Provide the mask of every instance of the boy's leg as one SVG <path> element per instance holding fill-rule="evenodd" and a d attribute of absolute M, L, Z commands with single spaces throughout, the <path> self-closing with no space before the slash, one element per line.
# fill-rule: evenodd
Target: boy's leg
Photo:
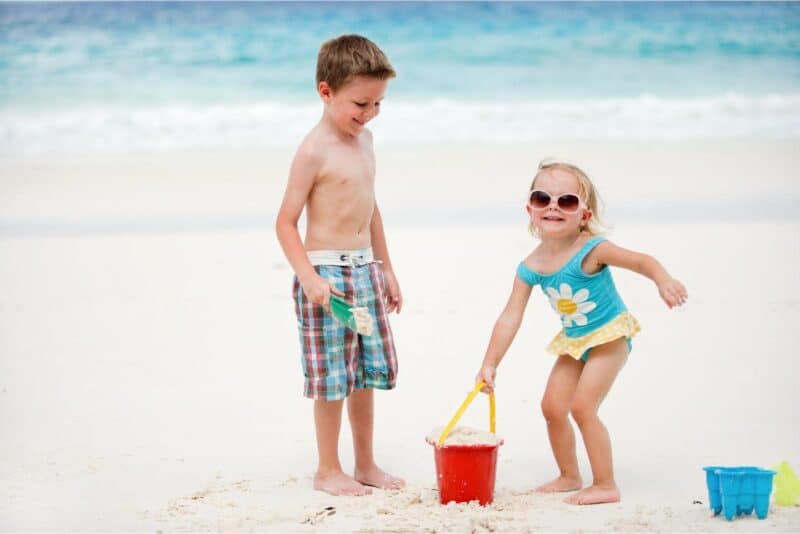
<path fill-rule="evenodd" d="M 598 416 L 599 407 L 627 359 L 629 349 L 625 338 L 621 338 L 593 348 L 581 374 L 570 408 L 572 415 L 580 429 L 592 469 L 593 479 L 592 485 L 568 497 L 565 501 L 572 504 L 594 504 L 620 501 L 620 493 L 614 480 L 611 445 L 608 431 Z"/>
<path fill-rule="evenodd" d="M 359 305 L 368 307 L 375 320 L 373 335 L 368 337 L 358 336 L 358 363 L 354 373 L 355 381 L 355 389 L 347 399 L 348 411 L 353 437 L 355 460 L 355 479 L 364 484 L 386 489 L 398 489 L 404 487 L 405 483 L 402 479 L 387 474 L 375 464 L 373 450 L 374 408 L 374 389 L 394 389 L 397 371 L 397 361 L 391 329 L 386 310 L 384 286 L 380 264 L 372 263 L 360 267 L 354 271 L 354 282 Z"/>
<path fill-rule="evenodd" d="M 365 389 L 355 389 L 348 399 L 348 414 L 351 426 L 353 438 L 355 461 L 354 477 L 356 481 L 366 485 L 387 489 L 399 489 L 405 486 L 405 482 L 401 479 L 390 475 L 383 471 L 375 464 L 373 452 L 374 406 L 374 391 L 370 388 Z"/>
<path fill-rule="evenodd" d="M 314 416 L 318 450 L 319 464 L 314 479 L 314 489 L 323 491 L 335 495 L 363 495 L 371 493 L 371 489 L 363 485 L 343 472 L 338 455 L 338 446 L 343 400 L 334 401 L 314 400 Z"/>
<path fill-rule="evenodd" d="M 314 477 L 314 488 L 335 495 L 362 495 L 371 493 L 370 489 L 360 484 L 343 472 L 338 455 L 338 443 L 344 399 L 353 386 L 352 356 L 357 348 L 354 335 L 343 325 L 334 319 L 320 306 L 308 301 L 295 276 L 294 289 L 295 308 L 300 330 L 300 341 L 303 353 L 302 361 L 305 380 L 305 396 L 314 399 L 314 415 L 319 461 L 317 471 Z M 347 293 L 349 285 L 348 270 L 340 266 L 316 266 L 318 273 L 335 284 L 338 289 Z"/>
<path fill-rule="evenodd" d="M 536 488 L 536 491 L 548 493 L 570 491 L 582 488 L 582 482 L 579 472 L 576 452 L 575 435 L 568 416 L 570 404 L 580 378 L 583 362 L 578 361 L 567 355 L 561 355 L 557 359 L 551 372 L 541 404 L 541 408 L 547 424 L 548 435 L 553 453 L 559 469 L 559 476 L 555 479 Z"/>

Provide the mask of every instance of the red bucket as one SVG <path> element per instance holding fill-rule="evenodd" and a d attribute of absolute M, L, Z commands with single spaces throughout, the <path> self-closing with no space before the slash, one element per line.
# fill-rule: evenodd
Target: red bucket
<path fill-rule="evenodd" d="M 457 444 L 441 446 L 469 404 L 485 384 L 479 383 L 463 402 L 440 436 L 438 442 L 430 442 L 434 447 L 434 455 L 440 500 L 441 504 L 477 501 L 482 505 L 492 504 L 495 484 L 498 447 L 502 444 L 502 439 L 495 444 Z M 495 434 L 495 401 L 493 392 L 489 397 L 490 405 L 490 432 Z"/>
<path fill-rule="evenodd" d="M 452 445 L 444 447 L 434 446 L 434 452 L 439 493 L 441 504 L 467 502 L 477 500 L 480 505 L 492 504 L 495 484 L 498 445 Z"/>

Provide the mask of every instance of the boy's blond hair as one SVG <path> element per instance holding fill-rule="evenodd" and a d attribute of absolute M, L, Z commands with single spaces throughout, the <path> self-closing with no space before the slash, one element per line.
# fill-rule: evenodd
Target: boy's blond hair
<path fill-rule="evenodd" d="M 608 232 L 609 228 L 605 222 L 601 218 L 600 211 L 602 208 L 602 201 L 597 190 L 588 175 L 581 169 L 575 165 L 549 158 L 541 161 L 538 166 L 537 172 L 532 181 L 530 189 L 533 190 L 538 177 L 549 170 L 558 169 L 562 170 L 571 174 L 577 179 L 579 186 L 579 195 L 593 215 L 582 229 L 593 235 L 601 235 Z M 534 236 L 539 237 L 532 222 L 528 229 Z"/>
<path fill-rule="evenodd" d="M 362 75 L 383 80 L 394 78 L 396 74 L 387 57 L 377 45 L 365 37 L 358 35 L 344 35 L 327 41 L 321 46 L 318 54 L 316 76 L 317 87 L 323 81 L 327 82 L 333 91 L 340 89 L 354 76 Z"/>

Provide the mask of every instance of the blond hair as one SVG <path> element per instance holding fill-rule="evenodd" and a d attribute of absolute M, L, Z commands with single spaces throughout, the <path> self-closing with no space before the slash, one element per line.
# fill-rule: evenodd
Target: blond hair
<path fill-rule="evenodd" d="M 334 92 L 344 86 L 352 77 L 360 75 L 385 80 L 397 76 L 387 57 L 377 45 L 365 37 L 358 35 L 343 35 L 323 43 L 318 54 L 316 74 L 317 87 L 324 80 Z"/>
<path fill-rule="evenodd" d="M 538 166 L 537 172 L 531 183 L 530 189 L 533 190 L 537 179 L 543 174 L 554 169 L 558 169 L 569 173 L 577 179 L 579 187 L 579 196 L 585 203 L 592 215 L 588 222 L 580 230 L 586 231 L 592 235 L 601 235 L 609 231 L 609 227 L 603 220 L 600 213 L 603 204 L 598 192 L 592 181 L 584 171 L 575 165 L 550 158 L 541 161 Z M 538 238 L 538 233 L 532 223 L 529 226 L 529 232 Z"/>

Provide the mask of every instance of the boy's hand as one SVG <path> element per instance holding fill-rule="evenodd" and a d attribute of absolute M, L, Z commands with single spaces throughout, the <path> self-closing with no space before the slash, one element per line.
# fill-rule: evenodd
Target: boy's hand
<path fill-rule="evenodd" d="M 402 295 L 396 277 L 392 271 L 384 271 L 384 278 L 386 289 L 385 298 L 386 296 L 386 301 L 387 313 L 390 313 L 396 310 L 399 314 L 402 308 L 403 300 Z"/>
<path fill-rule="evenodd" d="M 494 366 L 488 365 L 483 365 L 480 370 L 475 379 L 476 384 L 484 381 L 485 385 L 480 391 L 484 393 L 493 393 L 495 385 L 496 369 Z"/>
<path fill-rule="evenodd" d="M 685 303 L 688 297 L 687 291 L 681 282 L 673 278 L 669 278 L 657 284 L 658 289 L 661 297 L 670 309 L 676 306 L 679 306 Z"/>
<path fill-rule="evenodd" d="M 332 282 L 323 278 L 315 273 L 312 279 L 307 281 L 301 280 L 301 285 L 305 294 L 309 300 L 313 303 L 324 307 L 327 312 L 330 313 L 330 294 L 332 293 L 344 298 L 344 293 L 334 287 Z"/>

